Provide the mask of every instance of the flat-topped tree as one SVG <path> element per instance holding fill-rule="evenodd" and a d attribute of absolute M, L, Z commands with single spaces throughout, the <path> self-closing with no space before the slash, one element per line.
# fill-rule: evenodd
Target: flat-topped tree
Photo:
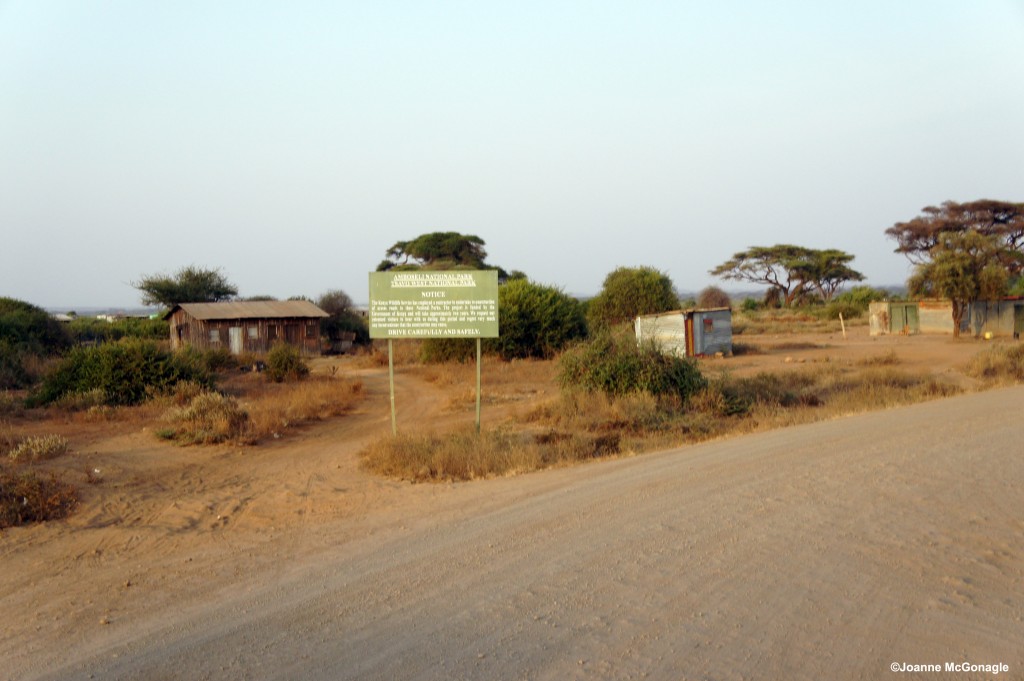
<path fill-rule="evenodd" d="M 139 282 L 133 282 L 132 286 L 142 292 L 142 304 L 147 305 L 159 305 L 170 308 L 179 303 L 200 302 L 217 302 L 230 299 L 237 295 L 238 289 L 226 279 L 219 269 L 205 269 L 194 266 L 188 266 L 178 270 L 173 276 L 163 274 L 144 277 Z"/>
<path fill-rule="evenodd" d="M 386 253 L 387 258 L 379 264 L 376 271 L 385 271 L 395 268 L 403 268 L 409 266 L 426 269 L 488 269 L 484 262 L 487 256 L 484 248 L 485 243 L 480 237 L 473 235 L 465 235 L 455 232 L 434 232 L 422 235 L 412 240 L 396 242 Z"/>
<path fill-rule="evenodd" d="M 787 308 L 809 291 L 816 291 L 826 303 L 845 282 L 863 280 L 863 275 L 848 266 L 855 256 L 836 249 L 814 249 L 788 244 L 766 247 L 755 246 L 737 253 L 729 260 L 710 271 L 713 275 L 728 279 L 769 286 L 769 293 L 776 295 Z"/>
<path fill-rule="evenodd" d="M 938 206 L 928 206 L 922 209 L 922 214 L 906 222 L 898 222 L 884 232 L 898 243 L 895 252 L 904 254 L 912 263 L 919 264 L 931 261 L 931 252 L 940 242 L 940 235 L 944 233 L 962 233 L 970 231 L 998 238 L 1007 249 L 1002 251 L 1004 255 L 1009 251 L 1024 252 L 1024 203 L 1017 203 L 986 199 L 962 203 L 947 201 Z M 1012 276 L 1021 273 L 1021 265 L 1011 258 L 1005 262 Z"/>

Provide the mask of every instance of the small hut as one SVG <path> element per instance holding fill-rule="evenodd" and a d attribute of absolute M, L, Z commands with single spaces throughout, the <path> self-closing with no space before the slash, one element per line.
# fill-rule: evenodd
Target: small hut
<path fill-rule="evenodd" d="M 637 317 L 635 321 L 635 331 L 638 342 L 652 342 L 664 353 L 679 356 L 699 357 L 720 354 L 728 356 L 732 354 L 731 308 L 710 308 L 674 311 Z"/>
<path fill-rule="evenodd" d="M 234 356 L 245 353 L 264 354 L 277 342 L 284 342 L 297 348 L 305 356 L 318 356 L 320 352 L 320 319 L 330 316 L 310 301 L 273 301 L 190 303 L 177 304 L 162 317 L 169 322 L 171 347 L 173 351 L 188 346 L 203 349 L 227 348 Z"/>

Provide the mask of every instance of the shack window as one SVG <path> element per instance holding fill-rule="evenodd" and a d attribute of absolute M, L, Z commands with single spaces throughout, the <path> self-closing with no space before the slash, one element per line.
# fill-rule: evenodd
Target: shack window
<path fill-rule="evenodd" d="M 713 318 L 703 318 L 703 327 L 705 332 L 709 332 L 713 331 Z"/>
<path fill-rule="evenodd" d="M 247 329 L 247 334 L 249 339 L 254 340 L 258 339 L 259 332 L 257 326 L 248 326 Z"/>
<path fill-rule="evenodd" d="M 215 344 L 220 342 L 220 328 L 213 328 L 209 330 L 209 342 Z"/>
<path fill-rule="evenodd" d="M 273 341 L 277 339 L 279 334 L 279 327 L 276 325 L 268 325 L 267 334 L 268 340 Z"/>
<path fill-rule="evenodd" d="M 317 338 L 318 324 L 314 323 L 309 323 L 306 328 L 306 338 Z"/>

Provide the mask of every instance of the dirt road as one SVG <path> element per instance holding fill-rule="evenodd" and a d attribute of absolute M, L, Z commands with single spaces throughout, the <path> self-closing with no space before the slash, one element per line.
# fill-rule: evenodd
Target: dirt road
<path fill-rule="evenodd" d="M 182 598 L 182 605 L 131 614 L 54 646 L 47 654 L 18 655 L 6 640 L 7 673 L 11 678 L 196 679 L 753 679 L 1024 678 L 1024 461 L 1017 410 L 1024 388 L 1017 387 L 644 456 L 513 478 L 444 486 L 406 486 L 418 503 L 387 507 L 358 520 L 363 532 L 352 532 L 352 522 L 328 524 L 295 540 L 273 569 L 241 570 L 237 581 L 204 599 Z M 1001 675 L 891 672 L 891 665 L 964 663 L 1009 665 Z"/>

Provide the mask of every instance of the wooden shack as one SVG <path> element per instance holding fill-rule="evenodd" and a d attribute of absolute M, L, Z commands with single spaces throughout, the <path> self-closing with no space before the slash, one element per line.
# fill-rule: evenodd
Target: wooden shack
<path fill-rule="evenodd" d="M 259 355 L 266 354 L 275 343 L 282 341 L 297 348 L 305 356 L 316 356 L 320 354 L 320 319 L 330 316 L 310 301 L 272 301 L 193 303 L 177 304 L 162 317 L 169 322 L 171 349 L 176 350 L 189 346 L 199 349 L 227 348 L 233 355 L 248 353 Z"/>

